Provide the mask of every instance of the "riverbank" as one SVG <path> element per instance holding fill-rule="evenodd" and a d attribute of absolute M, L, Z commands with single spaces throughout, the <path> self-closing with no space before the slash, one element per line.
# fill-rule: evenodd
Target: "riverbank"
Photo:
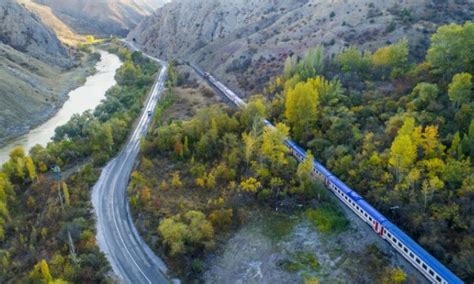
<path fill-rule="evenodd" d="M 87 77 L 94 75 L 97 71 L 95 66 L 100 59 L 97 55 L 95 52 L 87 53 L 82 51 L 77 67 L 70 70 L 65 70 L 59 73 L 59 77 L 48 79 L 55 82 L 55 86 L 51 89 L 45 90 L 48 94 L 53 92 L 56 94 L 45 101 L 46 108 L 41 111 L 35 112 L 34 115 L 29 116 L 29 119 L 19 125 L 8 126 L 0 132 L 0 149 L 17 138 L 25 134 L 47 121 L 55 115 L 69 98 L 68 94 L 73 90 L 79 87 L 85 83 Z M 25 78 L 25 80 L 30 80 L 34 82 L 35 78 Z"/>
<path fill-rule="evenodd" d="M 44 146 L 50 141 L 55 132 L 55 128 L 64 124 L 75 114 L 81 114 L 87 110 L 93 110 L 105 98 L 105 94 L 107 90 L 117 83 L 114 78 L 116 70 L 120 67 L 121 63 L 120 59 L 115 55 L 99 49 L 96 53 L 92 53 L 88 55 L 87 62 L 96 62 L 92 67 L 88 64 L 87 68 L 83 67 L 85 73 L 90 74 L 87 78 L 82 78 L 82 73 L 76 73 L 82 84 L 68 93 L 61 96 L 63 102 L 60 108 L 55 108 L 47 120 L 36 126 L 30 129 L 24 134 L 11 139 L 0 148 L 0 164 L 7 161 L 9 153 L 16 146 L 22 146 L 27 151 L 37 144 Z"/>

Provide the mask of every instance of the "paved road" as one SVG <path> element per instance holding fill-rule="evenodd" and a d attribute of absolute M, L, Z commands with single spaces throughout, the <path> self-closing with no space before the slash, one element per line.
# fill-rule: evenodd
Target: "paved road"
<path fill-rule="evenodd" d="M 161 64 L 162 68 L 149 95 L 142 114 L 131 137 L 120 153 L 111 161 L 104 168 L 98 181 L 94 187 L 92 199 L 97 218 L 97 238 L 100 249 L 105 253 L 115 273 L 123 283 L 169 283 L 166 266 L 162 260 L 156 256 L 139 235 L 133 223 L 130 215 L 127 194 L 127 188 L 130 175 L 140 147 L 140 140 L 146 133 L 152 117 L 147 114 L 149 110 L 154 111 L 158 100 L 162 94 L 167 73 L 167 63 L 151 56 L 144 55 Z M 131 49 L 138 50 L 133 44 L 128 43 Z"/>

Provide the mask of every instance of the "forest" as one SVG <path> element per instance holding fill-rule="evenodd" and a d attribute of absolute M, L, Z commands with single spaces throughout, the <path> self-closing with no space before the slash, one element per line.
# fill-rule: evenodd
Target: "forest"
<path fill-rule="evenodd" d="M 282 75 L 276 78 L 265 88 L 264 97 L 269 105 L 268 116 L 272 122 L 288 124 L 292 137 L 352 188 L 360 194 L 437 258 L 468 283 L 474 281 L 474 243 L 472 218 L 473 214 L 474 180 L 474 98 L 472 76 L 474 69 L 474 52 L 471 47 L 474 42 L 474 23 L 467 22 L 463 25 L 452 24 L 441 26 L 433 36 L 425 58 L 419 61 L 411 57 L 409 41 L 404 39 L 371 52 L 349 47 L 332 57 L 325 54 L 322 47 L 311 48 L 301 59 L 295 56 L 287 58 Z"/>
<path fill-rule="evenodd" d="M 109 281 L 108 274 L 110 267 L 105 257 L 96 245 L 95 222 L 91 201 L 91 190 L 100 173 L 100 168 L 119 150 L 126 139 L 134 121 L 141 111 L 144 99 L 154 81 L 154 77 L 158 70 L 157 66 L 137 52 L 132 53 L 114 41 L 108 48 L 110 52 L 117 54 L 124 63 L 116 72 L 117 85 L 107 91 L 106 98 L 95 111 L 90 111 L 75 116 L 65 125 L 57 128 L 53 140 L 45 147 L 38 145 L 30 150 L 29 155 L 20 147 L 13 150 L 10 155 L 10 160 L 3 165 L 0 174 L 0 282 L 31 283 L 95 283 Z"/>
<path fill-rule="evenodd" d="M 474 179 L 474 99 L 472 81 L 474 62 L 473 42 L 474 23 L 468 21 L 463 25 L 452 24 L 441 26 L 433 36 L 425 58 L 411 56 L 410 44 L 406 38 L 373 51 L 361 50 L 350 46 L 335 55 L 326 54 L 322 46 L 309 49 L 303 57 L 292 56 L 287 59 L 281 75 L 271 80 L 262 93 L 250 98 L 247 108 L 237 111 L 219 105 L 200 110 L 190 119 L 167 121 L 158 117 L 142 147 L 142 156 L 139 167 L 133 174 L 129 189 L 130 200 L 140 231 L 181 275 L 198 274 L 204 269 L 201 259 L 205 252 L 214 248 L 223 235 L 239 226 L 251 206 L 264 206 L 290 212 L 299 206 L 316 205 L 317 209 L 308 211 L 319 230 L 333 232 L 343 230 L 347 221 L 325 196 L 326 190 L 310 177 L 310 159 L 298 165 L 281 141 L 290 136 L 339 177 L 466 282 L 474 281 L 474 238 L 472 234 Z M 396 270 L 391 270 L 389 283 L 402 283 L 406 278 Z M 169 87 L 179 83 L 179 77 L 171 69 Z M 264 127 L 260 121 L 264 116 L 272 121 L 277 128 Z M 172 101 L 172 90 L 165 100 Z M 165 109 L 170 103 L 159 106 Z"/>
<path fill-rule="evenodd" d="M 289 135 L 289 128 L 283 123 L 277 124 L 276 128 L 266 127 L 262 120 L 271 110 L 262 96 L 253 97 L 245 108 L 240 110 L 221 104 L 209 104 L 205 106 L 197 106 L 179 99 L 177 88 L 188 86 L 196 87 L 186 74 L 177 73 L 171 64 L 167 92 L 161 100 L 148 135 L 142 144 L 139 164 L 132 175 L 129 187 L 129 199 L 136 226 L 149 245 L 163 257 L 173 273 L 183 281 L 201 281 L 203 272 L 207 269 L 206 256 L 213 252 L 255 214 L 257 208 L 263 208 L 263 212 L 278 211 L 287 214 L 297 213 L 306 217 L 317 230 L 328 237 L 348 229 L 348 221 L 340 209 L 330 197 L 322 184 L 312 178 L 312 154 L 308 155 L 304 163 L 298 164 L 282 141 Z M 400 283 L 407 277 L 402 270 L 389 265 L 375 246 L 365 257 L 373 259 L 375 279 L 389 283 Z M 285 260 L 281 265 L 286 271 L 297 272 L 308 267 L 312 271 L 320 269 L 317 258 L 312 251 L 296 255 L 294 260 Z M 176 120 L 176 104 L 185 109 L 189 106 L 194 111 Z M 307 283 L 315 283 L 316 277 L 309 275 L 302 278 Z M 289 233 L 291 227 L 279 229 L 281 234 Z M 206 91 L 201 95 L 210 100 Z"/>

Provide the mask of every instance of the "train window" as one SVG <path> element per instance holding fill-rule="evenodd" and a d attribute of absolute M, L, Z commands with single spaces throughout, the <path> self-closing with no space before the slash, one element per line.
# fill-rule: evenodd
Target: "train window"
<path fill-rule="evenodd" d="M 369 220 L 372 221 L 372 219 L 373 218 L 369 217 Z"/>
<path fill-rule="evenodd" d="M 441 278 L 438 276 L 436 276 L 436 280 L 439 282 L 441 282 Z"/>
<path fill-rule="evenodd" d="M 427 270 L 425 269 L 427 269 L 427 265 L 423 263 L 422 265 L 423 269 Z"/>
<path fill-rule="evenodd" d="M 404 248 L 405 253 L 408 253 L 408 249 L 406 248 Z"/>
<path fill-rule="evenodd" d="M 409 254 L 411 258 L 414 258 L 414 254 L 410 252 Z"/>
<path fill-rule="evenodd" d="M 419 258 L 416 258 L 416 261 L 419 265 L 421 263 Z"/>
<path fill-rule="evenodd" d="M 390 233 L 387 233 L 388 237 L 391 238 L 392 237 Z"/>
<path fill-rule="evenodd" d="M 398 245 L 401 249 L 403 247 L 401 243 L 399 241 Z"/>
<path fill-rule="evenodd" d="M 434 272 L 430 269 L 429 271 L 430 275 L 434 276 Z"/>

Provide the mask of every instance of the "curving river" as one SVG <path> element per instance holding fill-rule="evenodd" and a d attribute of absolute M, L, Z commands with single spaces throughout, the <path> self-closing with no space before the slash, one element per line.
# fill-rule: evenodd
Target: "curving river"
<path fill-rule="evenodd" d="M 101 55 L 101 60 L 95 65 L 97 72 L 93 75 L 89 76 L 86 80 L 85 84 L 73 90 L 69 94 L 69 99 L 63 105 L 55 115 L 45 122 L 27 133 L 14 139 L 4 146 L 0 148 L 0 166 L 8 160 L 10 151 L 17 146 L 23 146 L 27 152 L 34 146 L 38 144 L 46 146 L 53 136 L 55 128 L 68 122 L 73 115 L 79 113 L 83 113 L 84 111 L 93 109 L 105 98 L 105 94 L 107 90 L 116 84 L 114 77 L 117 69 L 123 64 L 117 56 L 102 50 L 97 50 Z"/>

